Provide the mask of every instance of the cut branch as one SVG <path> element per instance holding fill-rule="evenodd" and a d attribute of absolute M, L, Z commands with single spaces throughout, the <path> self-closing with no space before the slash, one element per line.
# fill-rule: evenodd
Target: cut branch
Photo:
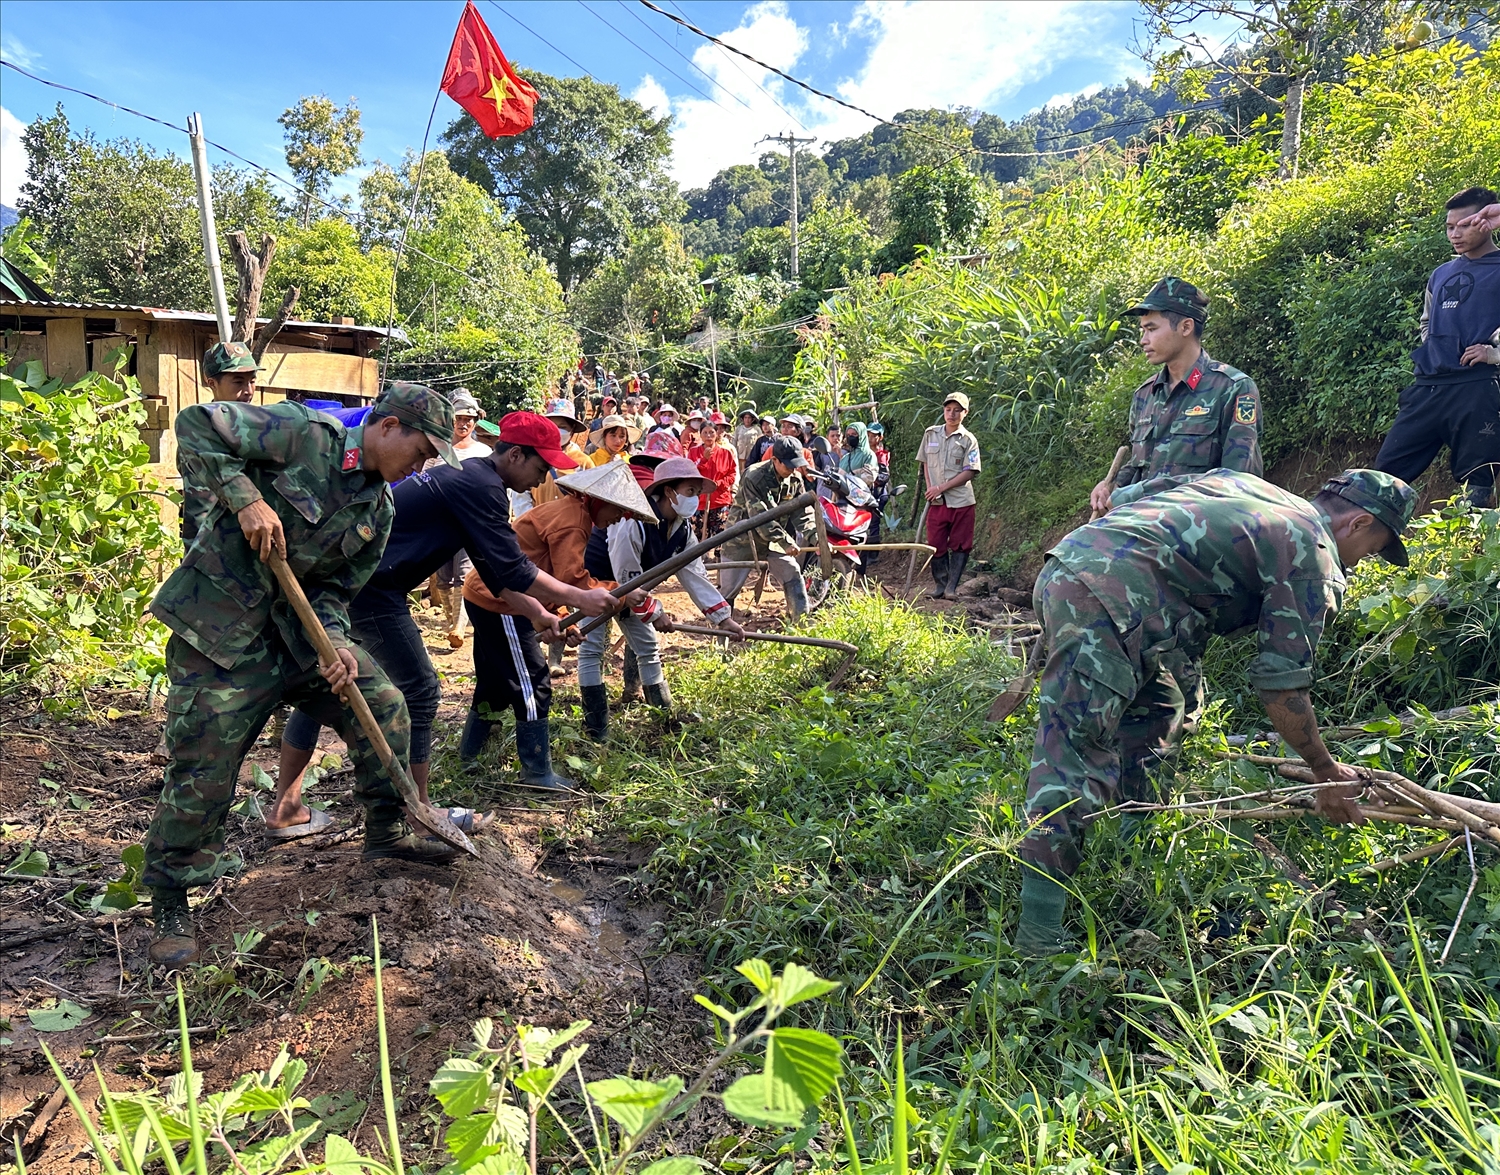
<path fill-rule="evenodd" d="M 272 317 L 256 334 L 252 347 L 252 354 L 258 364 L 268 345 L 285 326 L 300 296 L 300 288 L 293 286 L 286 291 L 281 305 Z"/>
<path fill-rule="evenodd" d="M 229 234 L 230 249 L 238 276 L 238 289 L 236 299 L 236 313 L 232 329 L 232 341 L 251 342 L 258 317 L 264 282 L 276 249 L 276 237 L 264 233 L 258 253 L 250 248 L 247 236 L 242 230 Z"/>

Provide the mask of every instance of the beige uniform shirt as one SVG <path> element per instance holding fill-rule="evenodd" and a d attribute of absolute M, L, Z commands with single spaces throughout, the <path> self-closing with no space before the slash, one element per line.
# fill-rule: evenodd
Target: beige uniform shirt
<path fill-rule="evenodd" d="M 945 424 L 939 423 L 926 430 L 921 443 L 921 457 L 926 477 L 925 488 L 943 485 L 964 470 L 972 470 L 977 474 L 981 468 L 980 451 L 975 436 L 961 426 L 951 435 L 945 434 Z M 950 490 L 944 495 L 941 504 L 953 509 L 976 504 L 976 495 L 972 481 Z"/>

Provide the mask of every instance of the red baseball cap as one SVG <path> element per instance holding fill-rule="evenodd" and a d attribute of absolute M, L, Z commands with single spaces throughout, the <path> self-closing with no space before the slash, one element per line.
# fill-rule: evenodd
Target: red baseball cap
<path fill-rule="evenodd" d="M 577 461 L 560 448 L 558 425 L 545 417 L 529 411 L 516 411 L 508 414 L 501 419 L 499 429 L 499 439 L 502 443 L 528 446 L 536 450 L 553 468 L 567 470 L 577 469 Z"/>

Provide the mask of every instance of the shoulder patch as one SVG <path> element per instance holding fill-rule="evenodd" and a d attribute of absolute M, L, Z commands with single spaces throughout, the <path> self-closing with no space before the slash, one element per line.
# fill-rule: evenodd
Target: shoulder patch
<path fill-rule="evenodd" d="M 353 447 L 345 450 L 343 456 L 341 467 L 342 471 L 347 472 L 357 469 L 362 463 L 362 449 L 358 447 Z"/>
<path fill-rule="evenodd" d="M 1200 404 L 1187 409 L 1183 414 L 1186 417 L 1199 417 L 1209 415 L 1210 409 L 1205 405 Z"/>
<path fill-rule="evenodd" d="M 1195 390 L 1202 378 L 1203 369 L 1195 367 L 1186 380 L 1187 385 L 1190 390 Z"/>
<path fill-rule="evenodd" d="M 1248 395 L 1242 395 L 1236 398 L 1234 417 L 1236 423 L 1244 425 L 1254 425 L 1257 420 L 1258 410 L 1256 397 Z"/>

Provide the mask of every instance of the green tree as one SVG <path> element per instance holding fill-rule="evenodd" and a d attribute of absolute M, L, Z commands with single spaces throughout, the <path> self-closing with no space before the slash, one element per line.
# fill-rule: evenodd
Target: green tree
<path fill-rule="evenodd" d="M 1257 181 L 1277 171 L 1277 156 L 1256 138 L 1250 137 L 1232 143 L 1222 135 L 1188 134 L 1162 144 L 1151 152 L 1144 176 L 1159 215 L 1167 224 L 1189 231 L 1213 232 L 1223 214 L 1246 194 Z"/>
<path fill-rule="evenodd" d="M 683 204 L 665 168 L 671 153 L 669 120 L 622 96 L 617 87 L 585 78 L 558 78 L 530 72 L 527 76 L 539 93 L 534 125 L 522 135 L 490 141 L 468 114 L 451 123 L 442 137 L 454 172 L 474 182 L 513 213 L 535 247 L 550 261 L 562 286 L 567 291 L 626 245 L 631 230 L 678 219 Z"/>
<path fill-rule="evenodd" d="M 1014 182 L 1027 176 L 1036 164 L 1034 133 L 1029 132 L 1019 125 L 1013 126 L 997 115 L 982 112 L 977 118 L 972 131 L 972 143 L 978 149 L 999 153 L 994 156 L 976 156 L 973 161 L 980 172 L 1001 183 Z"/>
<path fill-rule="evenodd" d="M 306 320 L 331 321 L 347 315 L 360 324 L 385 324 L 388 314 L 393 253 L 380 245 L 367 252 L 361 251 L 355 229 L 346 220 L 326 216 L 305 228 L 288 224 L 278 240 L 277 255 L 267 278 L 265 301 L 270 305 L 279 300 L 288 287 L 296 285 L 301 291 L 297 314 Z"/>
<path fill-rule="evenodd" d="M 358 106 L 352 96 L 344 108 L 337 107 L 325 94 L 301 97 L 295 105 L 285 110 L 278 120 L 285 130 L 285 154 L 288 165 L 304 192 L 300 201 L 300 222 L 305 228 L 312 218 L 314 203 L 326 195 L 334 179 L 346 173 L 361 163 L 360 147 L 363 136 Z"/>
<path fill-rule="evenodd" d="M 799 280 L 805 289 L 820 291 L 846 286 L 857 276 L 869 273 L 877 248 L 877 243 L 864 219 L 854 210 L 846 206 L 831 207 L 825 201 L 820 204 L 800 227 L 799 244 Z"/>
<path fill-rule="evenodd" d="M 983 205 L 980 199 L 978 179 L 956 159 L 938 167 L 917 166 L 900 176 L 893 186 L 892 213 L 895 226 L 891 239 L 881 253 L 880 260 L 883 266 L 894 269 L 910 263 L 923 246 L 938 252 L 963 248 L 971 242 L 983 223 Z"/>

